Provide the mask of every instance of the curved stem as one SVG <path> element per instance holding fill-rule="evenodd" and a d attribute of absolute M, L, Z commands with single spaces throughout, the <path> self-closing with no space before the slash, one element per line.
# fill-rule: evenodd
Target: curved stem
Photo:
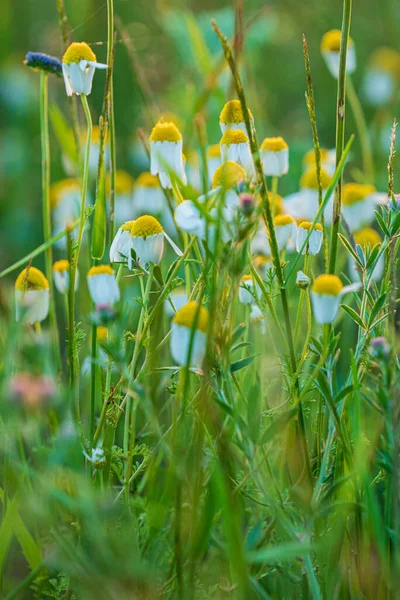
<path fill-rule="evenodd" d="M 110 77 L 109 100 L 109 122 L 110 156 L 110 239 L 113 240 L 115 233 L 115 185 L 116 163 L 115 127 L 114 108 L 113 80 L 112 73 L 114 58 L 114 11 L 113 0 L 107 0 L 108 39 L 107 50 L 107 61 L 108 67 L 111 71 Z"/>
<path fill-rule="evenodd" d="M 362 153 L 364 175 L 365 175 L 367 183 L 372 184 L 374 183 L 374 166 L 370 138 L 364 113 L 360 101 L 358 97 L 351 78 L 348 76 L 347 83 L 347 96 L 355 119 L 360 141 Z"/>

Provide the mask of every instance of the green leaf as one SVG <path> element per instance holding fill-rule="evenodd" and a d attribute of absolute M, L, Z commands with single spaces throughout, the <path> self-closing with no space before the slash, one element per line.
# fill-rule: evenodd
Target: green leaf
<path fill-rule="evenodd" d="M 358 255 L 353 248 L 350 243 L 342 234 L 338 233 L 338 237 L 349 253 L 362 269 L 363 266 Z"/>
<path fill-rule="evenodd" d="M 191 46 L 195 63 L 203 75 L 207 75 L 213 65 L 213 60 L 196 20 L 192 13 L 188 12 L 184 14 L 184 18 L 189 36 L 190 36 Z"/>
<path fill-rule="evenodd" d="M 273 545 L 269 547 L 255 551 L 249 552 L 246 554 L 247 560 L 250 564 L 276 564 L 282 561 L 290 561 L 305 556 L 314 550 L 314 546 L 310 543 L 294 542 L 290 542 L 280 545 Z"/>
<path fill-rule="evenodd" d="M 341 306 L 350 316 L 356 323 L 360 327 L 364 330 L 368 329 L 367 328 L 366 325 L 356 311 L 348 305 L 342 304 Z"/>
<path fill-rule="evenodd" d="M 390 237 L 390 232 L 388 229 L 382 216 L 378 211 L 375 211 L 376 218 L 380 227 L 385 235 L 385 236 Z"/>
<path fill-rule="evenodd" d="M 380 296 L 375 302 L 373 305 L 369 316 L 368 323 L 369 328 L 371 328 L 371 325 L 378 315 L 381 310 L 383 310 L 386 304 L 387 297 L 387 293 L 386 292 Z"/>
<path fill-rule="evenodd" d="M 255 355 L 255 354 L 249 356 L 239 360 L 235 362 L 230 365 L 229 369 L 231 373 L 234 373 L 244 368 L 249 365 L 254 361 Z"/>
<path fill-rule="evenodd" d="M 52 104 L 49 108 L 49 114 L 54 133 L 62 150 L 73 163 L 77 166 L 77 154 L 74 136 L 72 128 L 69 126 L 63 114 L 56 104 Z"/>

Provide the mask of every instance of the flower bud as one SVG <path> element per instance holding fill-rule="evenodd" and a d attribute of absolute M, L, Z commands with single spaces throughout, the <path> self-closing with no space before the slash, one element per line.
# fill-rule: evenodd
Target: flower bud
<path fill-rule="evenodd" d="M 369 351 L 370 355 L 374 358 L 386 358 L 389 356 L 391 348 L 388 342 L 385 337 L 377 337 L 372 339 L 369 347 Z"/>
<path fill-rule="evenodd" d="M 308 289 L 310 283 L 310 279 L 303 271 L 299 270 L 297 273 L 296 282 L 297 287 L 304 290 Z"/>
<path fill-rule="evenodd" d="M 241 212 L 245 215 L 251 215 L 254 210 L 255 205 L 254 202 L 254 198 L 252 194 L 247 192 L 246 192 L 239 194 L 240 208 Z"/>

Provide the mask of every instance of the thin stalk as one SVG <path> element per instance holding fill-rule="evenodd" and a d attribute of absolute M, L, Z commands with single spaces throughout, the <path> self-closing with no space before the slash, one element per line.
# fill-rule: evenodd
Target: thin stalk
<path fill-rule="evenodd" d="M 343 7 L 342 30 L 341 36 L 340 55 L 337 102 L 336 125 L 336 165 L 338 166 L 344 150 L 345 122 L 346 82 L 346 71 L 347 53 L 349 38 L 352 8 L 352 0 L 343 0 Z M 331 239 L 329 270 L 331 274 L 335 274 L 339 224 L 341 211 L 343 177 L 341 175 L 339 179 L 334 199 Z"/>
<path fill-rule="evenodd" d="M 51 237 L 51 216 L 50 193 L 50 155 L 49 132 L 48 105 L 48 74 L 42 69 L 40 79 L 40 115 L 41 137 L 42 167 L 42 211 L 43 223 L 44 243 L 48 244 Z M 49 315 L 56 363 L 58 372 L 61 368 L 61 361 L 58 330 L 54 296 L 54 287 L 52 275 L 52 266 L 53 262 L 52 245 L 47 245 L 45 252 L 45 270 L 49 285 L 50 298 Z"/>
<path fill-rule="evenodd" d="M 351 78 L 348 76 L 347 83 L 347 95 L 355 120 L 359 136 L 361 146 L 363 163 L 363 170 L 367 183 L 372 184 L 374 183 L 374 168 L 372 151 L 370 138 L 366 121 L 362 106 L 358 97 Z"/>
<path fill-rule="evenodd" d="M 109 123 L 110 158 L 110 239 L 113 240 L 115 233 L 115 184 L 116 162 L 115 122 L 114 111 L 113 75 L 112 74 L 114 58 L 114 11 L 113 0 L 107 0 L 107 16 L 108 32 L 107 55 L 107 63 L 110 70 L 109 97 L 109 101 L 108 105 L 109 113 L 108 117 Z"/>
<path fill-rule="evenodd" d="M 276 198 L 278 191 L 278 187 L 279 179 L 277 176 L 273 176 L 271 182 L 271 187 L 272 207 L 272 214 L 274 218 L 276 214 Z"/>
<path fill-rule="evenodd" d="M 91 447 L 92 449 L 94 444 L 95 424 L 95 412 L 96 390 L 97 362 L 97 326 L 92 324 L 92 334 L 91 357 L 91 385 L 90 408 L 90 441 Z"/>
<path fill-rule="evenodd" d="M 300 325 L 303 302 L 305 294 L 306 293 L 301 290 L 300 291 L 300 295 L 297 313 L 296 317 L 295 328 L 294 336 L 295 342 L 297 341 L 298 333 Z M 307 275 L 309 262 L 309 257 L 308 248 L 307 246 L 304 264 L 304 274 Z"/>

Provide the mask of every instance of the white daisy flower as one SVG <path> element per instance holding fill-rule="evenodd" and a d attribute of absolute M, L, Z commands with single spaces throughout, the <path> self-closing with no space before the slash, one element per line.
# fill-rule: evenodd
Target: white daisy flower
<path fill-rule="evenodd" d="M 259 289 L 257 285 L 254 281 L 252 275 L 243 275 L 240 281 L 239 294 L 239 301 L 243 304 L 250 304 L 254 303 L 255 299 L 254 298 L 254 294 L 258 295 Z"/>
<path fill-rule="evenodd" d="M 62 60 L 62 69 L 67 96 L 83 94 L 88 96 L 91 92 L 93 77 L 96 68 L 101 69 L 107 69 L 107 64 L 96 63 L 96 56 L 89 46 L 85 42 L 77 43 L 76 42 L 71 44 L 65 53 Z"/>
<path fill-rule="evenodd" d="M 128 172 L 121 170 L 117 170 L 115 173 L 115 222 L 119 225 L 133 218 L 132 217 L 134 208 L 133 199 L 134 179 Z M 106 186 L 108 194 L 110 193 L 110 175 L 107 173 Z"/>
<path fill-rule="evenodd" d="M 254 172 L 254 167 L 248 137 L 242 130 L 238 129 L 233 130 L 229 129 L 224 132 L 224 133 L 220 141 L 221 155 L 223 163 L 228 161 L 235 162 L 242 165 L 246 172 L 250 177 Z"/>
<path fill-rule="evenodd" d="M 150 215 L 143 215 L 133 222 L 130 232 L 130 249 L 134 251 L 140 264 L 143 266 L 150 263 L 157 264 L 161 262 L 164 250 L 164 239 L 166 238 L 169 243 L 178 256 L 183 256 L 180 250 L 166 233 L 157 219 Z M 128 267 L 132 270 L 132 255 L 129 251 L 128 262 Z"/>
<path fill-rule="evenodd" d="M 150 214 L 157 217 L 164 214 L 168 209 L 165 195 L 162 188 L 161 189 L 159 178 L 149 172 L 142 172 L 136 180 L 133 191 L 133 216 L 136 218 L 145 214 Z"/>
<path fill-rule="evenodd" d="M 383 242 L 378 232 L 371 228 L 365 228 L 354 234 L 354 239 L 357 245 L 359 245 L 365 251 L 367 247 L 370 249 Z M 372 281 L 379 281 L 382 279 L 384 272 L 384 266 L 385 260 L 383 254 L 378 260 L 372 273 Z M 353 256 L 349 255 L 348 261 L 350 277 L 352 281 L 360 281 L 360 275 L 358 266 Z"/>
<path fill-rule="evenodd" d="M 342 193 L 342 214 L 351 229 L 356 231 L 366 225 L 370 224 L 375 219 L 375 210 L 380 202 L 381 196 L 377 191 L 375 187 L 371 185 L 354 183 L 348 183 L 343 186 Z"/>
<path fill-rule="evenodd" d="M 215 172 L 222 163 L 221 158 L 221 150 L 219 144 L 215 144 L 208 147 L 207 152 L 207 166 L 209 182 L 211 185 Z"/>
<path fill-rule="evenodd" d="M 287 247 L 289 241 L 296 238 L 296 231 L 297 227 L 295 219 L 290 215 L 277 215 L 274 219 L 274 225 L 278 248 L 280 251 Z"/>
<path fill-rule="evenodd" d="M 185 305 L 189 302 L 189 300 L 185 286 L 181 286 L 176 288 L 170 292 L 169 296 L 175 309 L 175 311 L 168 299 L 165 302 L 165 307 L 166 315 L 171 318 L 175 315 L 175 313 L 181 309 Z"/>
<path fill-rule="evenodd" d="M 126 221 L 118 230 L 111 245 L 110 250 L 110 262 L 113 263 L 124 262 L 124 263 L 128 262 L 128 258 L 130 253 L 130 233 L 134 220 Z"/>
<path fill-rule="evenodd" d="M 229 129 L 239 129 L 243 131 L 247 136 L 247 131 L 242 109 L 240 101 L 238 99 L 234 99 L 227 102 L 221 112 L 219 120 L 222 133 Z M 251 127 L 254 123 L 253 116 L 249 108 L 248 109 Z"/>
<path fill-rule="evenodd" d="M 197 302 L 193 301 L 186 304 L 175 314 L 171 327 L 171 333 L 170 346 L 173 359 L 179 366 L 184 366 L 187 364 L 191 341 L 192 339 L 192 343 L 189 366 L 197 368 L 201 368 L 205 355 L 209 314 L 206 308 Z"/>
<path fill-rule="evenodd" d="M 81 192 L 81 186 L 79 180 L 74 178 L 68 178 L 52 184 L 50 188 L 50 198 L 52 213 L 52 222 L 53 226 L 52 233 L 55 236 L 78 219 L 80 214 Z M 55 246 L 61 249 L 65 249 L 67 245 L 67 239 L 65 235 L 55 243 Z M 77 236 L 77 228 L 70 233 L 74 240 Z"/>
<path fill-rule="evenodd" d="M 27 266 L 18 276 L 15 283 L 16 321 L 22 320 L 26 323 L 31 324 L 45 320 L 48 314 L 50 297 L 48 280 L 40 270 L 31 266 Z"/>
<path fill-rule="evenodd" d="M 329 176 L 333 177 L 336 169 L 336 148 L 330 149 L 320 148 L 320 155 L 321 167 L 327 172 Z M 312 167 L 316 169 L 315 151 L 313 147 L 304 155 L 303 160 L 303 171 L 307 171 Z"/>
<path fill-rule="evenodd" d="M 250 321 L 253 325 L 260 325 L 262 334 L 266 334 L 266 327 L 265 322 L 264 315 L 260 308 L 257 304 L 254 303 L 251 308 L 250 315 L 249 314 Z"/>
<path fill-rule="evenodd" d="M 400 82 L 400 53 L 396 50 L 386 47 L 380 47 L 375 50 L 371 57 L 366 71 L 364 76 L 363 87 L 363 94 L 369 104 L 373 106 L 382 106 L 390 102 Z"/>
<path fill-rule="evenodd" d="M 321 53 L 332 76 L 338 80 L 339 75 L 340 59 L 341 30 L 331 30 L 324 35 L 321 42 Z M 346 73 L 349 74 L 353 73 L 356 69 L 356 55 L 355 46 L 352 38 L 349 38 L 348 43 L 346 65 Z"/>
<path fill-rule="evenodd" d="M 267 176 L 279 177 L 287 173 L 289 169 L 289 149 L 287 144 L 282 137 L 271 137 L 269 138 L 265 138 L 260 147 L 260 155 L 263 166 L 264 174 Z"/>
<path fill-rule="evenodd" d="M 174 213 L 174 217 L 177 227 L 187 233 L 194 235 L 203 240 L 206 240 L 206 229 L 207 225 L 204 217 L 200 211 L 192 201 L 188 200 L 178 205 Z"/>
<path fill-rule="evenodd" d="M 112 267 L 108 265 L 93 266 L 87 273 L 87 280 L 89 291 L 93 302 L 96 306 L 107 305 L 112 306 L 120 300 L 120 290 Z"/>
<path fill-rule="evenodd" d="M 323 239 L 323 228 L 318 222 L 311 233 L 307 243 L 302 252 L 302 254 L 309 254 L 314 255 L 318 254 L 321 248 Z M 310 230 L 312 225 L 312 223 L 308 221 L 304 221 L 299 224 L 297 229 L 296 248 L 297 252 L 300 252 Z"/>
<path fill-rule="evenodd" d="M 186 176 L 184 168 L 182 152 L 182 135 L 174 123 L 170 122 L 158 122 L 153 129 L 149 138 L 150 144 L 151 175 L 159 175 L 161 186 L 166 189 L 172 188 L 172 183 L 170 175 L 173 174 L 184 183 L 186 183 Z"/>
<path fill-rule="evenodd" d="M 67 294 L 69 290 L 69 275 L 70 265 L 68 260 L 59 260 L 54 263 L 52 268 L 53 278 L 54 283 L 57 290 L 60 294 Z M 79 276 L 79 272 L 77 268 L 75 279 L 75 292 L 78 288 Z"/>
<path fill-rule="evenodd" d="M 261 277 L 266 278 L 268 270 L 273 268 L 273 264 L 271 256 L 267 254 L 258 253 L 253 256 L 253 263 Z"/>
<path fill-rule="evenodd" d="M 319 209 L 319 196 L 317 176 L 316 171 L 316 166 L 309 168 L 302 176 L 300 182 L 300 191 L 290 195 L 284 198 L 284 211 L 288 214 L 292 215 L 298 222 L 301 219 L 307 221 L 313 221 Z M 332 224 L 333 202 L 333 193 L 327 203 L 324 210 L 324 214 L 325 224 Z M 326 191 L 330 184 L 332 177 L 323 169 L 321 169 L 322 199 L 325 199 Z"/>
<path fill-rule="evenodd" d="M 357 292 L 360 288 L 362 284 L 356 283 L 344 287 L 340 279 L 335 275 L 326 274 L 318 277 L 314 282 L 311 288 L 311 297 L 313 309 L 316 320 L 319 324 L 331 324 L 336 318 L 339 310 L 341 299 L 346 293 Z"/>
<path fill-rule="evenodd" d="M 91 453 L 89 456 L 84 450 L 83 453 L 84 455 L 87 460 L 92 463 L 95 467 L 99 468 L 104 466 L 106 462 L 106 459 L 105 454 L 103 448 L 99 447 L 95 447 L 97 448 L 92 448 Z"/>

